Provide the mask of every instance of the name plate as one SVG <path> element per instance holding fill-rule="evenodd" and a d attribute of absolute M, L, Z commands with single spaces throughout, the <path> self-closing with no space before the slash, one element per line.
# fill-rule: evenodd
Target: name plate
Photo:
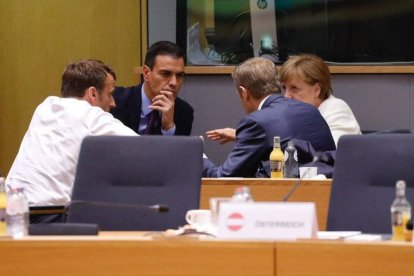
<path fill-rule="evenodd" d="M 220 207 L 217 236 L 218 238 L 229 239 L 254 239 L 267 240 L 271 239 L 284 240 L 293 240 L 299 238 L 316 238 L 318 229 L 315 204 L 310 202 L 308 203 L 296 202 L 255 202 L 251 203 L 223 202 Z"/>

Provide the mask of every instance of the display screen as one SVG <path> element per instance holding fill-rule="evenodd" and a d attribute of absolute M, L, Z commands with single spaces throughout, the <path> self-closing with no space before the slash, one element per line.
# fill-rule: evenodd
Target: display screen
<path fill-rule="evenodd" d="M 177 7 L 177 42 L 183 47 L 187 49 L 187 53 L 194 57 L 206 56 L 195 60 L 195 65 L 204 65 L 199 63 L 207 63 L 236 64 L 250 57 L 264 54 L 274 54 L 276 58 L 275 62 L 283 62 L 291 55 L 302 53 L 312 53 L 320 56 L 329 62 L 338 63 L 407 63 L 414 62 L 414 7 L 414 0 L 275 0 L 225 0 L 177 0 Z M 269 21 L 276 25 L 276 40 L 264 46 L 264 39 L 253 41 L 254 34 L 261 31 L 255 21 L 261 21 L 264 16 L 252 14 L 254 9 L 270 6 L 274 7 L 272 16 L 276 19 Z M 197 30 L 192 32 L 192 40 L 188 40 L 189 29 L 195 26 Z M 259 44 L 261 48 L 258 52 L 254 46 Z M 198 43 L 197 47 L 192 47 L 194 43 Z M 191 60 L 187 60 L 189 64 L 193 64 Z M 188 52 L 191 47 L 193 52 Z"/>

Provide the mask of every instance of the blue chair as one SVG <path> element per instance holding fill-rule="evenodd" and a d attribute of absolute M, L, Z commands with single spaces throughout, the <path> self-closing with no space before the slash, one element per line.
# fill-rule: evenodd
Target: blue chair
<path fill-rule="evenodd" d="M 203 143 L 200 138 L 179 136 L 169 137 L 157 136 L 124 137 L 116 136 L 97 136 L 85 138 L 81 147 L 71 202 L 68 207 L 67 214 L 67 221 L 74 223 L 97 223 L 101 230 L 165 230 L 171 228 L 177 228 L 185 224 L 185 214 L 189 209 L 199 209 L 199 203 L 202 169 L 202 161 Z M 157 208 L 152 205 L 160 205 L 166 207 Z M 167 207 L 169 212 L 163 212 Z"/>
<path fill-rule="evenodd" d="M 395 185 L 397 180 L 405 180 L 407 184 L 407 199 L 414 205 L 414 135 L 408 134 L 383 134 L 379 135 L 351 135 L 341 137 L 338 144 L 334 169 L 330 202 L 328 216 L 327 231 L 356 230 L 368 233 L 392 233 L 390 207 L 395 197 Z"/>

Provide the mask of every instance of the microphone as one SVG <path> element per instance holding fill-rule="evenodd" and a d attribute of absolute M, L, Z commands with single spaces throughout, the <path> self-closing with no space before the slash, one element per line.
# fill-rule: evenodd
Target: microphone
<path fill-rule="evenodd" d="M 300 185 L 303 178 L 308 175 L 309 171 L 309 168 L 302 174 L 304 175 L 300 176 L 300 177 L 292 187 L 285 196 L 284 196 L 282 201 L 285 202 L 289 199 L 294 192 L 299 186 Z M 316 152 L 311 163 L 309 163 L 307 167 L 311 167 L 317 162 L 323 159 L 323 153 L 321 152 Z"/>
<path fill-rule="evenodd" d="M 157 204 L 153 205 L 131 204 L 122 203 L 108 202 L 93 201 L 85 200 L 73 200 L 65 206 L 65 210 L 68 210 L 72 204 L 76 204 L 79 203 L 94 206 L 99 206 L 110 207 L 119 208 L 138 209 L 142 210 L 143 209 L 147 209 L 160 213 L 165 213 L 169 211 L 169 206 Z"/>

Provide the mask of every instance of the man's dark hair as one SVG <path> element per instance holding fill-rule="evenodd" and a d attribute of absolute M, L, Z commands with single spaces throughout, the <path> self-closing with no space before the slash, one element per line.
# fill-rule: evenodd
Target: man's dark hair
<path fill-rule="evenodd" d="M 63 98 L 72 97 L 76 97 L 80 98 L 84 96 L 85 90 L 90 87 L 94 87 L 98 90 L 98 94 L 102 92 L 105 85 L 105 81 L 109 73 L 116 81 L 116 76 L 114 71 L 109 66 L 105 65 L 102 61 L 96 60 L 82 60 L 80 61 L 74 62 L 67 65 L 64 72 L 62 76 L 61 94 Z"/>
<path fill-rule="evenodd" d="M 155 64 L 155 60 L 157 56 L 162 55 L 167 55 L 172 57 L 176 59 L 183 58 L 185 62 L 184 53 L 184 51 L 177 45 L 176 44 L 169 41 L 158 41 L 151 45 L 146 55 L 144 64 L 150 68 L 151 70 Z"/>

